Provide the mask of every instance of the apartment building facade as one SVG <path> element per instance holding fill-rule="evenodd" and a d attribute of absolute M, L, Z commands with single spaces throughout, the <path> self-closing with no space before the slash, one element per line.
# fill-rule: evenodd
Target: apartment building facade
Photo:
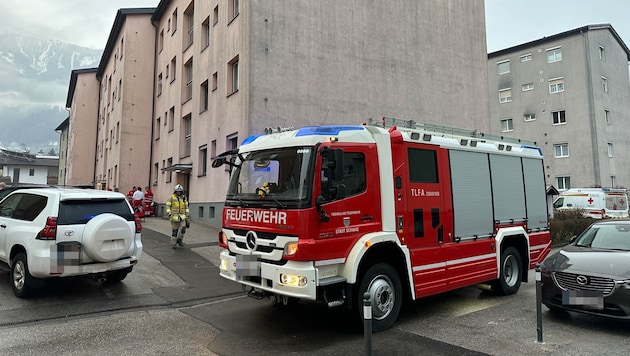
<path fill-rule="evenodd" d="M 72 70 L 71 74 L 68 93 L 66 101 L 66 108 L 71 108 L 68 118 L 55 129 L 61 133 L 60 145 L 58 182 L 62 185 L 76 185 L 93 184 L 94 180 L 95 156 L 96 147 L 95 138 L 97 123 L 98 103 L 99 83 L 96 77 L 97 68 Z M 71 159 L 68 159 L 68 152 L 72 152 Z"/>
<path fill-rule="evenodd" d="M 155 30 L 150 20 L 155 8 L 135 8 L 133 9 L 122 9 L 118 11 L 96 74 L 99 85 L 98 95 L 94 98 L 98 103 L 98 110 L 96 114 L 96 140 L 94 182 L 97 187 L 112 189 L 116 188 L 125 192 L 135 186 L 144 186 L 148 184 L 150 175 L 151 130 L 152 130 L 153 55 L 155 48 Z"/>
<path fill-rule="evenodd" d="M 151 20 L 156 29 L 155 80 L 150 180 L 160 214 L 163 210 L 163 202 L 178 184 L 182 184 L 188 193 L 193 219 L 219 225 L 229 174 L 224 167 L 216 169 L 209 168 L 213 157 L 237 146 L 250 135 L 263 133 L 265 128 L 328 124 L 359 124 L 370 117 L 390 116 L 452 126 L 489 130 L 488 106 L 477 104 L 488 102 L 484 8 L 483 1 L 406 1 L 386 2 L 341 1 L 217 0 L 204 1 L 184 0 L 161 0 Z"/>
<path fill-rule="evenodd" d="M 547 185 L 553 185 L 561 191 L 573 187 L 630 187 L 630 142 L 627 137 L 630 130 L 630 84 L 628 66 L 630 59 L 630 50 L 610 24 L 585 26 L 488 54 L 488 74 L 490 105 L 489 125 L 492 133 L 535 141 L 543 150 Z"/>

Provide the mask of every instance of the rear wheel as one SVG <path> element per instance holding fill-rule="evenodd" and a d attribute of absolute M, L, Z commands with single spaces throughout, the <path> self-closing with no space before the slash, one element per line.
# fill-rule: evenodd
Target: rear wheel
<path fill-rule="evenodd" d="M 28 269 L 27 258 L 24 253 L 18 253 L 13 259 L 11 265 L 11 276 L 12 288 L 15 295 L 20 298 L 24 298 L 29 296 L 31 294 L 35 280 L 30 274 Z"/>
<path fill-rule="evenodd" d="M 398 317 L 402 304 L 402 288 L 400 278 L 394 268 L 387 264 L 382 263 L 375 265 L 368 269 L 361 281 L 357 295 L 356 305 L 359 310 L 359 314 L 362 320 L 364 319 L 363 306 L 363 294 L 368 293 L 371 301 L 372 317 L 372 331 L 381 331 L 387 329 L 392 326 Z"/>
<path fill-rule="evenodd" d="M 500 295 L 509 295 L 514 294 L 519 290 L 522 280 L 522 276 L 523 272 L 522 267 L 522 261 L 519 252 L 513 247 L 507 247 L 501 255 L 499 278 L 493 282 L 493 292 Z"/>

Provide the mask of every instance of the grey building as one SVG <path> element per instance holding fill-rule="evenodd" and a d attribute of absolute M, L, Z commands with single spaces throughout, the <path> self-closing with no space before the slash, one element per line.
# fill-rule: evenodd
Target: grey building
<path fill-rule="evenodd" d="M 630 59 L 630 50 L 609 23 L 585 26 L 488 54 L 490 129 L 492 133 L 534 141 L 542 148 L 545 159 L 546 183 L 562 190 L 574 187 L 630 187 L 630 139 L 630 84 L 628 66 Z"/>

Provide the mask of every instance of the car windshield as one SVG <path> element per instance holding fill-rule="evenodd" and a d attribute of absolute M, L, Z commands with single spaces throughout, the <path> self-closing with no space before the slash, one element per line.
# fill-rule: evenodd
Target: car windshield
<path fill-rule="evenodd" d="M 232 173 L 228 194 L 228 199 L 270 201 L 293 201 L 306 199 L 310 191 L 312 176 L 309 172 L 310 170 L 313 147 L 292 147 L 287 148 L 250 152 L 239 155 L 242 161 L 236 161 L 237 167 Z"/>
<path fill-rule="evenodd" d="M 594 225 L 587 229 L 576 241 L 576 246 L 604 249 L 625 250 L 630 251 L 630 224 L 603 224 L 601 225 Z"/>

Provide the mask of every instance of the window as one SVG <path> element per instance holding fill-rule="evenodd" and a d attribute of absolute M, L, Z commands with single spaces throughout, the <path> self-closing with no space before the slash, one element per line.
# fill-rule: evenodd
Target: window
<path fill-rule="evenodd" d="M 610 124 L 611 122 L 610 115 L 610 111 L 608 110 L 604 110 L 604 120 L 606 124 Z"/>
<path fill-rule="evenodd" d="M 505 119 L 501 119 L 501 122 L 502 132 L 508 132 L 513 131 L 513 122 L 512 118 L 503 118 Z"/>
<path fill-rule="evenodd" d="M 192 124 L 191 115 L 189 114 L 182 118 L 183 122 L 182 122 L 184 130 L 183 131 L 183 153 L 182 157 L 187 157 L 191 155 L 191 132 Z"/>
<path fill-rule="evenodd" d="M 523 55 L 520 56 L 520 61 L 523 62 L 529 61 L 532 60 L 532 54 L 530 53 Z"/>
<path fill-rule="evenodd" d="M 117 98 L 119 102 L 122 96 L 122 79 L 119 79 L 118 92 L 118 96 Z"/>
<path fill-rule="evenodd" d="M 167 79 L 169 78 L 170 68 L 170 64 L 168 64 L 166 65 L 165 78 Z"/>
<path fill-rule="evenodd" d="M 205 176 L 207 173 L 207 145 L 204 145 L 199 148 L 199 160 L 198 164 L 199 170 L 198 175 L 201 176 Z"/>
<path fill-rule="evenodd" d="M 202 49 L 204 49 L 209 46 L 210 42 L 210 20 L 208 16 L 202 23 Z"/>
<path fill-rule="evenodd" d="M 162 74 L 161 72 L 158 76 L 157 91 L 157 96 L 160 96 L 162 93 L 162 85 L 163 83 Z"/>
<path fill-rule="evenodd" d="M 556 178 L 556 180 L 558 189 L 562 190 L 566 190 L 571 188 L 570 181 L 570 177 L 568 176 L 560 176 Z"/>
<path fill-rule="evenodd" d="M 557 159 L 558 158 L 568 157 L 569 155 L 568 143 L 562 143 L 560 144 L 554 144 L 554 155 Z"/>
<path fill-rule="evenodd" d="M 170 72 L 171 80 L 171 84 L 176 78 L 176 65 L 177 61 L 176 56 L 172 58 L 170 66 L 171 66 L 171 74 Z"/>
<path fill-rule="evenodd" d="M 611 179 L 611 187 L 617 187 L 616 180 L 616 176 L 612 176 L 610 177 Z"/>
<path fill-rule="evenodd" d="M 34 176 L 35 174 L 35 169 L 31 169 L 33 168 L 29 169 L 29 176 Z"/>
<path fill-rule="evenodd" d="M 157 163 L 154 163 L 154 177 L 153 184 L 155 187 L 158 183 L 158 178 L 159 166 L 159 162 L 155 162 Z"/>
<path fill-rule="evenodd" d="M 607 78 L 602 76 L 601 78 L 602 80 L 602 89 L 604 92 L 608 92 L 608 83 Z"/>
<path fill-rule="evenodd" d="M 534 90 L 534 86 L 533 82 L 531 83 L 523 84 L 522 87 L 522 91 L 529 91 Z"/>
<path fill-rule="evenodd" d="M 169 170 L 167 173 L 167 176 L 166 183 L 170 183 L 172 180 L 172 171 Z M 172 158 L 168 158 L 167 161 L 167 167 L 171 167 L 173 164 L 173 160 Z"/>
<path fill-rule="evenodd" d="M 409 148 L 408 151 L 408 161 L 413 164 L 408 165 L 409 169 L 410 181 L 413 183 L 439 183 L 436 152 L 432 150 Z"/>
<path fill-rule="evenodd" d="M 213 11 L 213 26 L 217 24 L 218 23 L 219 15 L 219 10 L 218 5 L 216 5 Z"/>
<path fill-rule="evenodd" d="M 155 135 L 154 139 L 157 140 L 160 138 L 161 125 L 160 127 L 161 118 L 159 117 L 157 118 L 156 119 Z"/>
<path fill-rule="evenodd" d="M 174 106 L 170 108 L 169 113 L 168 122 L 168 126 L 169 132 L 174 130 L 174 124 L 175 110 Z"/>
<path fill-rule="evenodd" d="M 159 34 L 158 45 L 158 52 L 161 53 L 163 49 L 164 43 L 164 30 L 162 29 Z"/>
<path fill-rule="evenodd" d="M 208 79 L 201 84 L 200 89 L 200 101 L 199 99 L 200 105 L 200 112 L 204 112 L 204 111 L 208 110 L 209 102 L 209 100 Z"/>
<path fill-rule="evenodd" d="M 524 117 L 524 121 L 528 122 L 529 121 L 535 121 L 536 119 L 536 118 L 535 114 L 531 113 L 533 114 L 525 114 Z"/>
<path fill-rule="evenodd" d="M 608 153 L 608 157 L 612 158 L 613 156 L 613 143 L 608 143 L 607 145 Z"/>
<path fill-rule="evenodd" d="M 228 11 L 228 15 L 229 21 L 227 22 L 230 22 L 239 15 L 239 0 L 229 0 Z"/>
<path fill-rule="evenodd" d="M 365 154 L 358 152 L 343 152 L 343 177 L 337 177 L 337 182 L 345 186 L 345 194 L 342 195 L 342 198 L 363 192 L 366 188 Z M 331 201 L 339 198 L 330 194 L 331 190 L 329 178 L 326 173 L 327 169 L 324 169 L 321 176 L 321 192 L 326 201 Z M 322 157 L 322 167 L 327 167 L 328 163 L 327 157 Z"/>
<path fill-rule="evenodd" d="M 218 73 L 216 72 L 214 72 L 212 78 L 212 89 L 213 91 L 217 89 L 218 85 Z"/>
<path fill-rule="evenodd" d="M 600 60 L 605 61 L 606 61 L 605 47 L 604 49 L 604 47 L 600 45 L 598 49 L 599 49 L 599 56 Z"/>
<path fill-rule="evenodd" d="M 215 158 L 217 154 L 216 155 L 217 149 L 217 144 L 216 140 L 213 140 L 211 143 L 211 149 L 210 156 L 213 160 Z"/>
<path fill-rule="evenodd" d="M 499 91 L 499 102 L 502 103 L 507 103 L 512 101 L 512 97 L 511 88 L 507 88 L 509 89 L 503 89 Z"/>
<path fill-rule="evenodd" d="M 500 75 L 510 73 L 510 64 L 509 60 L 503 60 L 505 61 L 498 62 L 497 65 L 497 74 Z"/>
<path fill-rule="evenodd" d="M 191 99 L 192 97 L 192 93 L 193 71 L 193 62 L 192 58 L 185 64 L 184 68 L 185 78 L 185 85 L 184 100 L 187 101 Z"/>
<path fill-rule="evenodd" d="M 187 48 L 193 44 L 194 32 L 194 4 L 192 1 L 190 5 L 186 10 L 184 14 L 185 16 L 185 20 L 186 24 L 185 24 L 187 31 L 185 37 L 184 48 Z"/>
<path fill-rule="evenodd" d="M 562 51 L 561 47 L 556 47 L 547 50 L 547 63 L 551 63 L 563 60 L 562 59 Z"/>
<path fill-rule="evenodd" d="M 236 133 L 226 137 L 226 150 L 230 150 L 235 149 L 238 147 L 238 134 Z M 231 170 L 230 166 L 226 164 L 225 167 L 225 171 L 228 172 Z"/>
<path fill-rule="evenodd" d="M 177 23 L 178 15 L 177 10 L 176 8 L 172 15 L 172 35 L 176 32 L 177 28 Z"/>
<path fill-rule="evenodd" d="M 238 72 L 239 64 L 239 56 L 234 57 L 228 64 L 228 79 L 229 81 L 228 86 L 229 90 L 228 95 L 232 94 L 238 91 L 239 87 L 239 70 Z"/>
<path fill-rule="evenodd" d="M 550 94 L 562 92 L 564 91 L 564 82 L 562 77 L 559 78 L 549 79 L 549 90 Z"/>
<path fill-rule="evenodd" d="M 553 126 L 554 125 L 566 124 L 566 115 L 564 110 L 560 110 L 562 111 L 552 111 Z"/>

